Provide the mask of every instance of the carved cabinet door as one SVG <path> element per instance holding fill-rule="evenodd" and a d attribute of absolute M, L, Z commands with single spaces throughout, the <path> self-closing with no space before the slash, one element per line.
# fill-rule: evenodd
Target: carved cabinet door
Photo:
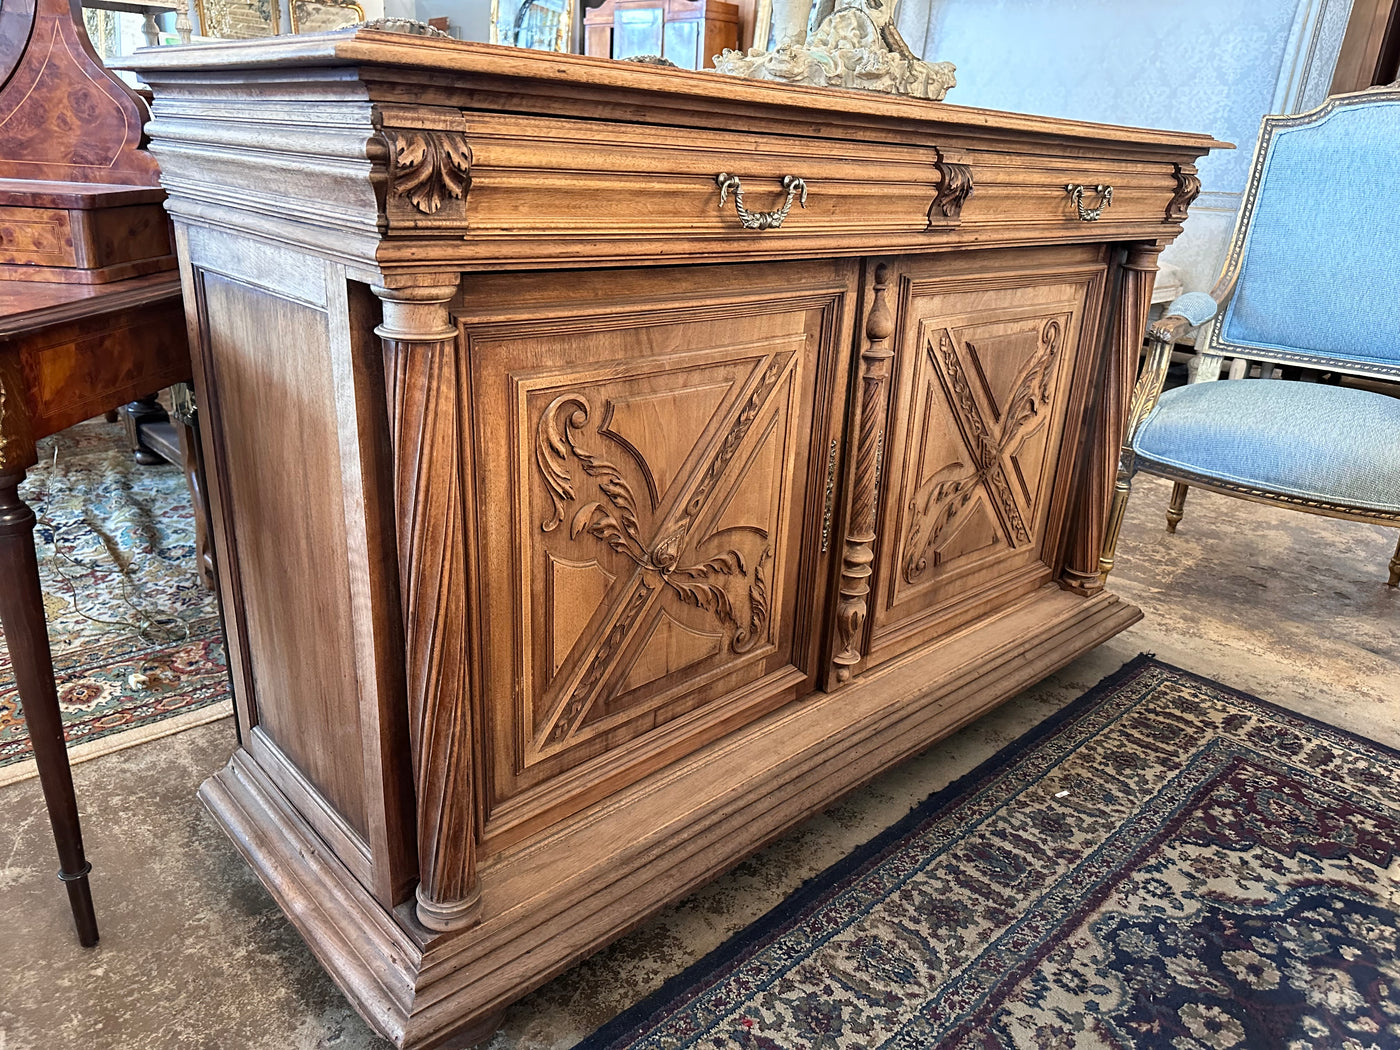
<path fill-rule="evenodd" d="M 489 853 L 814 688 L 827 603 L 831 505 L 849 353 L 854 262 L 468 277 L 460 318 L 470 391 L 468 516 L 475 539 L 475 694 L 482 730 L 484 849 Z"/>
<path fill-rule="evenodd" d="M 995 251 L 906 260 L 892 268 L 898 275 L 893 371 L 865 667 L 869 667 L 1014 602 L 1055 578 L 1078 433 L 1090 392 L 1106 269 L 1102 246 Z"/>

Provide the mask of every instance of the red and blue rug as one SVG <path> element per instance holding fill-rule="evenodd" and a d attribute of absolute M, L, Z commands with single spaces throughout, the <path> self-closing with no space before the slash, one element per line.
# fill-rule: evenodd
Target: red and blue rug
<path fill-rule="evenodd" d="M 227 715 L 230 710 L 226 662 L 215 596 L 201 585 L 196 571 L 193 508 L 183 471 L 172 465 L 141 466 L 134 463 L 122 427 L 97 418 L 39 442 L 39 462 L 20 491 L 36 512 L 35 540 L 60 703 L 71 761 L 80 761 Z M 31 746 L 4 638 L 0 633 L 0 785 L 34 775 Z"/>
<path fill-rule="evenodd" d="M 1103 1048 L 1386 1050 L 1400 1042 L 1400 753 L 1143 656 L 805 886 L 776 909 L 579 1045 L 579 1050 L 763 1050 Z"/>

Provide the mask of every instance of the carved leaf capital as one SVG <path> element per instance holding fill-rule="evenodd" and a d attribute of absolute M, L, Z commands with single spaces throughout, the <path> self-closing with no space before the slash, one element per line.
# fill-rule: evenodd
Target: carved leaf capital
<path fill-rule="evenodd" d="M 454 131 L 415 129 L 385 129 L 382 134 L 389 152 L 390 191 L 393 196 L 405 198 L 420 212 L 430 215 L 439 211 L 448 200 L 463 200 L 469 188 L 472 152 L 464 134 Z"/>
<path fill-rule="evenodd" d="M 1201 191 L 1201 183 L 1194 167 L 1176 164 L 1174 173 L 1176 189 L 1166 209 L 1165 216 L 1166 220 L 1172 222 L 1183 222 L 1187 216 L 1189 207 L 1195 200 Z"/>
<path fill-rule="evenodd" d="M 935 166 L 940 175 L 940 181 L 936 195 L 929 211 L 930 226 L 940 224 L 945 219 L 960 220 L 963 205 L 974 193 L 972 169 L 968 164 L 946 161 L 940 156 Z"/>

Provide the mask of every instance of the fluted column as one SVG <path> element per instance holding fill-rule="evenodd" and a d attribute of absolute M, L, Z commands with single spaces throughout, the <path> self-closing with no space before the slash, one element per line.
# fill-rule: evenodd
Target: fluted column
<path fill-rule="evenodd" d="M 880 468 L 882 457 L 893 352 L 889 342 L 894 330 L 894 316 L 886 300 L 888 267 L 882 264 L 876 268 L 872 299 L 865 330 L 866 343 L 861 355 L 860 402 L 856 423 L 857 445 L 852 498 L 844 544 L 843 562 L 836 616 L 837 650 L 832 659 L 836 684 L 848 682 L 862 657 L 860 646 L 868 609 Z"/>
<path fill-rule="evenodd" d="M 1071 527 L 1062 579 L 1063 586 L 1087 596 L 1103 588 L 1102 556 L 1106 537 L 1110 532 L 1110 510 L 1130 401 L 1145 335 L 1152 290 L 1157 270 L 1157 258 L 1164 246 L 1154 241 L 1131 245 L 1120 265 L 1117 299 L 1111 305 L 1111 321 L 1094 406 L 1087 424 L 1083 467 L 1071 513 Z M 1123 500 L 1118 501 L 1116 513 L 1121 520 Z"/>
<path fill-rule="evenodd" d="M 405 657 L 415 789 L 420 883 L 417 890 L 416 916 L 429 929 L 446 931 L 470 925 L 479 919 L 480 903 L 475 864 L 477 832 L 473 794 L 473 736 L 467 642 L 465 510 L 460 438 L 462 413 L 456 333 L 446 306 L 458 288 L 453 278 L 435 284 L 374 288 L 383 306 L 384 323 L 376 330 L 383 342 L 388 413 L 393 451 L 397 538 L 405 634 Z"/>

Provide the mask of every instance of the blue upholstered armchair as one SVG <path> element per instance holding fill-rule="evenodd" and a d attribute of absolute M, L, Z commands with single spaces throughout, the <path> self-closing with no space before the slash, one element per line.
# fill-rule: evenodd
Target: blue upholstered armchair
<path fill-rule="evenodd" d="M 1109 571 L 1133 473 L 1143 471 L 1175 481 L 1167 528 L 1181 520 L 1188 485 L 1334 517 L 1400 527 L 1400 399 L 1367 390 L 1294 381 L 1246 380 L 1197 382 L 1162 393 L 1172 345 L 1191 328 L 1211 321 L 1203 337 L 1198 379 L 1216 379 L 1223 358 L 1260 362 L 1267 377 L 1276 365 L 1297 365 L 1329 372 L 1400 381 L 1400 84 L 1337 97 L 1305 115 L 1265 118 L 1244 201 L 1222 276 L 1212 293 L 1189 293 L 1174 301 L 1149 333 L 1149 357 L 1133 393 L 1101 568 Z M 1399 543 L 1389 565 L 1389 586 L 1400 583 Z"/>

